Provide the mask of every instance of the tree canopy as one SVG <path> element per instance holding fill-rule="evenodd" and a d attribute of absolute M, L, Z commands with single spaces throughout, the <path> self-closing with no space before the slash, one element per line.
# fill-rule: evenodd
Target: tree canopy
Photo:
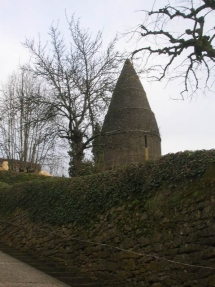
<path fill-rule="evenodd" d="M 100 31 L 93 37 L 89 30 L 81 28 L 79 20 L 76 21 L 73 16 L 68 22 L 70 34 L 70 42 L 66 41 L 57 27 L 52 26 L 49 33 L 51 41 L 48 45 L 42 45 L 40 39 L 37 43 L 33 40 L 27 39 L 24 45 L 30 51 L 32 59 L 31 66 L 23 67 L 37 77 L 41 77 L 46 83 L 50 90 L 45 97 L 38 99 L 47 105 L 47 112 L 45 116 L 54 115 L 56 116 L 57 133 L 60 138 L 66 139 L 70 147 L 69 156 L 70 154 L 70 175 L 74 176 L 78 175 L 84 155 L 85 150 L 92 147 L 92 142 L 95 137 L 96 123 L 101 120 L 101 115 L 105 112 L 111 96 L 111 93 L 114 87 L 120 60 L 121 60 L 120 54 L 115 49 L 116 38 L 111 42 L 106 49 L 103 49 L 102 33 Z"/>

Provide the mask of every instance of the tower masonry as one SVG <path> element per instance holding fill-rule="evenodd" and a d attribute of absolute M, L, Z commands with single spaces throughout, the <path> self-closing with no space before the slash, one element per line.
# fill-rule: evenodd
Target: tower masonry
<path fill-rule="evenodd" d="M 102 129 L 102 136 L 101 141 L 103 148 L 103 157 L 105 170 L 116 166 L 131 163 L 144 163 L 148 160 L 153 160 L 159 158 L 161 155 L 161 140 L 155 116 L 151 109 L 143 87 L 129 59 L 127 59 L 124 65 L 118 80 L 116 84 L 107 114 L 106 114 Z"/>

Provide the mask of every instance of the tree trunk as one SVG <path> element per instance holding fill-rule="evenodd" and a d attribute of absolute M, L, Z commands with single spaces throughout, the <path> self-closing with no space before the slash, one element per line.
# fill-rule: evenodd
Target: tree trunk
<path fill-rule="evenodd" d="M 84 148 L 83 144 L 82 139 L 75 143 L 72 143 L 71 145 L 71 149 L 68 153 L 70 157 L 69 170 L 69 175 L 72 177 L 79 176 L 79 172 L 82 166 L 82 162 L 84 155 Z"/>

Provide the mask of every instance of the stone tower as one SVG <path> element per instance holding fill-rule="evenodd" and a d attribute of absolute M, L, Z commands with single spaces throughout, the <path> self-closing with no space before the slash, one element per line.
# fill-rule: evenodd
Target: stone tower
<path fill-rule="evenodd" d="M 113 93 L 112 99 L 102 127 L 102 137 L 104 168 L 108 169 L 118 165 L 133 163 L 143 163 L 148 160 L 153 160 L 159 158 L 161 155 L 161 140 L 156 120 L 154 114 L 151 109 L 147 99 L 146 94 L 140 81 L 129 59 L 127 59 L 122 70 Z"/>

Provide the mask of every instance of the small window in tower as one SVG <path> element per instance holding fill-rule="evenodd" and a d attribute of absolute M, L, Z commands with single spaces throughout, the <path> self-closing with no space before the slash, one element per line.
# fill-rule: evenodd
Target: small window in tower
<path fill-rule="evenodd" d="M 145 142 L 145 148 L 149 147 L 148 146 L 147 136 L 144 136 Z"/>

